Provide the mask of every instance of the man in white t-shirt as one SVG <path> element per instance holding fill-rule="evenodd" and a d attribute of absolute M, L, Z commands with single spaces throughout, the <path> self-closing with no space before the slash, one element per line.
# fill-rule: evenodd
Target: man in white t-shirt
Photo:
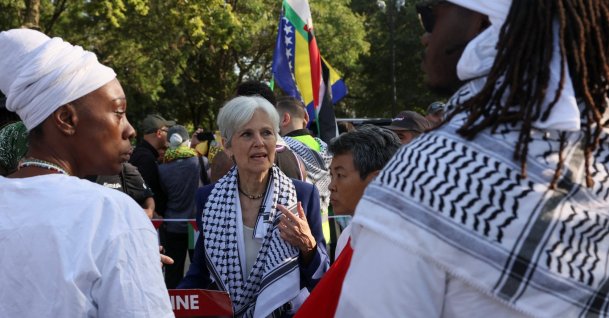
<path fill-rule="evenodd" d="M 0 317 L 174 317 L 163 280 L 156 232 L 141 207 L 125 194 L 81 179 L 89 175 L 117 175 L 131 154 L 130 140 L 136 134 L 126 117 L 127 104 L 126 98 L 113 70 L 99 63 L 94 54 L 56 38 L 52 39 L 35 30 L 15 29 L 0 33 L 0 89 L 7 97 L 6 108 L 19 114 L 28 132 L 28 150 L 17 171 L 0 180 L 0 287 Z"/>

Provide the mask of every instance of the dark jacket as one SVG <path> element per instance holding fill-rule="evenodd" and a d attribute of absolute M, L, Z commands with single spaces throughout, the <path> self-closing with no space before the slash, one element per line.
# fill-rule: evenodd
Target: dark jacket
<path fill-rule="evenodd" d="M 190 219 L 195 217 L 195 195 L 199 185 L 200 172 L 199 161 L 197 157 L 179 159 L 159 165 L 159 174 L 162 186 L 167 196 L 167 202 L 166 209 L 164 213 L 165 218 L 174 219 Z M 166 228 L 168 232 L 177 233 L 187 233 L 188 229 L 186 222 L 167 222 Z"/>
<path fill-rule="evenodd" d="M 158 161 L 157 161 L 159 154 L 157 150 L 149 143 L 145 140 L 142 140 L 134 150 L 129 162 L 138 168 L 138 170 L 146 183 L 150 188 L 154 194 L 155 205 L 155 209 L 159 214 L 163 215 L 166 208 L 167 197 L 161 186 L 158 169 Z"/>
<path fill-rule="evenodd" d="M 329 257 L 326 251 L 326 243 L 322 232 L 318 190 L 313 185 L 292 179 L 297 195 L 297 200 L 301 202 L 312 234 L 315 238 L 317 245 L 315 255 L 309 264 L 305 266 L 301 263 L 300 269 L 301 277 L 301 288 L 307 287 L 311 291 L 320 279 L 313 279 L 315 271 L 319 268 L 322 263 L 326 263 L 324 272 L 329 268 Z M 200 188 L 197 193 L 197 213 L 196 220 L 198 225 L 201 230 L 196 245 L 193 259 L 187 274 L 178 286 L 178 288 L 191 289 L 196 288 L 211 289 L 216 287 L 211 286 L 211 278 L 207 263 L 205 256 L 205 249 L 203 236 L 206 230 L 202 227 L 202 212 L 206 202 L 215 184 L 210 185 Z"/>

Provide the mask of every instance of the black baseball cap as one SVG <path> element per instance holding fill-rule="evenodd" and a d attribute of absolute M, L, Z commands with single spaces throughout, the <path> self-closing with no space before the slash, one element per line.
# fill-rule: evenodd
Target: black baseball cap
<path fill-rule="evenodd" d="M 392 120 L 391 124 L 384 127 L 393 130 L 399 130 L 414 131 L 422 133 L 428 130 L 432 127 L 428 120 L 421 115 L 415 112 L 411 111 L 404 111 L 399 113 L 397 117 Z"/>

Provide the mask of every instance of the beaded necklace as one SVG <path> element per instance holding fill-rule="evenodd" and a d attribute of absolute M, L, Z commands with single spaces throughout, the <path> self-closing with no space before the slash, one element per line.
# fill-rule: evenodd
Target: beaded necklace
<path fill-rule="evenodd" d="M 243 191 L 239 185 L 238 187 L 238 191 L 242 194 L 244 195 L 250 199 L 254 200 L 262 198 L 265 193 L 262 193 L 258 195 L 255 195 L 249 194 Z"/>
<path fill-rule="evenodd" d="M 58 165 L 47 161 L 34 158 L 27 158 L 22 160 L 19 164 L 19 169 L 26 167 L 34 167 L 47 169 L 58 173 L 66 175 L 70 175 L 67 171 Z"/>
<path fill-rule="evenodd" d="M 239 193 L 243 194 L 243 195 L 252 200 L 256 200 L 261 198 L 265 195 L 266 191 L 260 194 L 255 195 L 244 192 L 241 188 L 240 183 L 240 179 L 238 173 L 237 176 L 237 185 Z M 268 179 L 267 181 L 267 187 L 268 185 Z"/>

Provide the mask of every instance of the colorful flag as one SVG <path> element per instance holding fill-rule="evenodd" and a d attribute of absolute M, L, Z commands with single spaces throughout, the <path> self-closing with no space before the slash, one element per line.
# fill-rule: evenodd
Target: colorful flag
<path fill-rule="evenodd" d="M 197 224 L 195 220 L 192 220 L 188 222 L 188 249 L 194 249 L 199 235 L 199 230 Z"/>
<path fill-rule="evenodd" d="M 159 241 L 160 239 L 159 227 L 165 222 L 187 222 L 188 244 L 188 249 L 194 249 L 196 245 L 197 240 L 199 236 L 199 229 L 195 219 L 152 219 L 153 225 L 157 231 L 157 235 L 159 235 Z"/>
<path fill-rule="evenodd" d="M 311 121 L 317 121 L 319 135 L 322 140 L 327 141 L 336 136 L 337 130 L 332 104 L 336 103 L 346 95 L 347 89 L 339 74 L 321 57 L 314 34 L 312 20 L 309 5 L 306 0 L 284 0 L 281 15 L 272 66 L 274 79 L 277 84 L 286 94 L 300 99 L 305 103 Z"/>

